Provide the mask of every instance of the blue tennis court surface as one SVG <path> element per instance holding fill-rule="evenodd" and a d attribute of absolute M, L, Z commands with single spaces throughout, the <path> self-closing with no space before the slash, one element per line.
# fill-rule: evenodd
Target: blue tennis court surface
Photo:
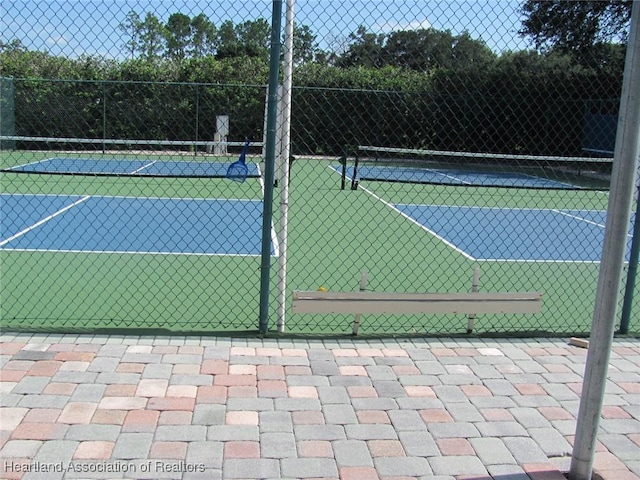
<path fill-rule="evenodd" d="M 87 196 L 1 194 L 0 199 L 0 250 L 44 250 L 49 251 L 147 253 L 225 255 L 260 255 L 261 251 L 263 201 L 259 200 L 154 198 Z M 275 254 L 273 237 L 273 231 L 271 253 Z"/>
<path fill-rule="evenodd" d="M 81 175 L 121 175 L 144 176 L 186 177 L 224 177 L 231 163 L 195 161 L 174 161 L 146 159 L 142 160 L 124 159 L 91 159 L 55 157 L 23 165 L 16 166 L 6 170 L 18 173 L 27 173 Z M 258 165 L 254 163 L 247 163 L 248 171 L 248 177 L 259 177 L 260 173 Z"/>
<path fill-rule="evenodd" d="M 601 259 L 606 211 L 588 210 L 566 210 L 511 208 L 480 208 L 476 207 L 417 205 L 397 204 L 392 207 L 472 260 L 532 261 L 597 262 Z M 629 260 L 629 250 L 625 258 Z"/>
<path fill-rule="evenodd" d="M 551 189 L 573 189 L 578 187 L 568 183 L 547 179 L 524 173 L 514 172 L 497 172 L 420 168 L 415 168 L 395 166 L 379 166 L 361 165 L 356 172 L 358 181 L 363 180 L 442 185 L 501 187 Z M 354 167 L 348 167 L 345 172 L 349 178 L 353 179 Z M 341 167 L 334 167 L 337 171 L 341 171 Z"/>

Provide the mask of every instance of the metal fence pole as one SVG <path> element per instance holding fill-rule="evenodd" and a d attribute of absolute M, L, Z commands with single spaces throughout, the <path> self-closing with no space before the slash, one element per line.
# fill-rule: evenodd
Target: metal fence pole
<path fill-rule="evenodd" d="M 574 446 L 569 475 L 570 480 L 589 480 L 592 475 L 598 427 L 604 398 L 608 366 L 615 325 L 616 310 L 624 261 L 637 161 L 640 144 L 640 52 L 640 1 L 633 3 L 631 24 L 628 43 L 614 157 L 614 162 L 605 233 L 588 354 L 586 364 Z"/>
<path fill-rule="evenodd" d="M 279 256 L 278 321 L 277 329 L 279 333 L 284 333 L 286 321 L 286 286 L 288 231 L 289 186 L 290 170 L 289 172 L 291 111 L 293 62 L 293 45 L 295 0 L 287 0 L 285 31 L 285 44 L 283 73 L 282 106 L 283 112 L 281 112 L 282 124 L 281 128 L 282 136 L 278 139 L 282 144 L 279 149 L 281 153 L 281 197 L 280 206 L 281 218 L 280 223 Z"/>
<path fill-rule="evenodd" d="M 273 212 L 273 206 L 276 134 L 280 49 L 280 41 L 282 9 L 282 0 L 274 0 L 273 5 L 268 92 L 267 115 L 267 130 L 265 150 L 265 167 L 264 177 L 265 188 L 262 233 L 261 271 L 260 294 L 259 325 L 260 333 L 265 334 L 268 330 L 269 288 L 271 253 L 271 227 Z"/>
<path fill-rule="evenodd" d="M 100 83 L 102 83 L 102 114 L 103 140 L 107 140 L 107 95 L 106 82 L 104 81 Z M 103 141 L 102 150 L 103 156 L 106 152 L 106 145 Z"/>
<path fill-rule="evenodd" d="M 633 304 L 634 291 L 636 283 L 638 262 L 640 257 L 640 222 L 637 220 L 640 215 L 640 198 L 638 198 L 636 208 L 632 241 L 630 252 L 630 256 L 624 295 L 619 333 L 624 334 L 628 334 L 631 315 L 631 311 Z"/>

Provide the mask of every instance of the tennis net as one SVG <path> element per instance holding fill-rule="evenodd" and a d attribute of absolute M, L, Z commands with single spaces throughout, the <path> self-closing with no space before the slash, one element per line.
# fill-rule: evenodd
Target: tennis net
<path fill-rule="evenodd" d="M 368 146 L 357 146 L 353 166 L 346 169 L 346 174 L 351 180 L 351 188 L 356 190 L 360 181 L 373 181 L 456 186 L 492 187 L 542 189 L 581 189 L 608 190 L 612 164 L 612 158 L 543 156 L 445 151 Z"/>
<path fill-rule="evenodd" d="M 101 139 L 14 136 L 1 136 L 0 141 L 9 140 L 15 143 L 15 149 L 0 151 L 1 171 L 15 173 L 65 175 L 176 177 L 194 177 L 217 178 L 225 177 L 229 165 L 237 160 L 245 142 L 146 140 Z M 247 157 L 248 177 L 260 177 L 260 170 L 257 164 L 262 158 L 262 142 L 251 143 L 251 149 Z"/>

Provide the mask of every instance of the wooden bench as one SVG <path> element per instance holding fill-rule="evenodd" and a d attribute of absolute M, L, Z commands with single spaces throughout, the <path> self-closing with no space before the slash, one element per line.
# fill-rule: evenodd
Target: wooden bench
<path fill-rule="evenodd" d="M 540 312 L 543 296 L 541 292 L 509 293 L 492 293 L 480 292 L 445 294 L 441 293 L 394 293 L 361 291 L 355 292 L 307 291 L 293 291 L 293 313 L 338 314 L 354 314 L 353 335 L 357 335 L 360 322 L 360 315 L 367 314 L 464 314 L 469 316 L 470 321 L 478 314 L 531 314 Z M 472 322 L 467 330 L 469 334 L 472 330 Z"/>

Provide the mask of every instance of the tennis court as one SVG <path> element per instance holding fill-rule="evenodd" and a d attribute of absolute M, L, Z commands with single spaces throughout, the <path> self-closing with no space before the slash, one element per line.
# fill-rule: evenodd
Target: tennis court
<path fill-rule="evenodd" d="M 343 165 L 297 160 L 294 166 L 292 189 L 292 251 L 306 250 L 312 257 L 304 262 L 299 257 L 290 269 L 291 289 L 305 290 L 325 286 L 331 290 L 357 291 L 361 271 L 368 271 L 369 290 L 405 292 L 465 292 L 470 291 L 474 267 L 481 270 L 481 291 L 503 292 L 544 291 L 543 313 L 533 316 L 501 315 L 481 316 L 475 324 L 479 332 L 497 329 L 503 331 L 572 332 L 589 331 L 601 253 L 608 196 L 606 191 L 583 187 L 590 181 L 586 177 L 576 184 L 570 171 L 564 177 L 554 174 L 564 188 L 527 188 L 518 183 L 521 175 L 498 170 L 498 174 L 508 185 L 472 185 L 360 178 L 356 190 L 346 188 L 338 192 Z M 453 316 L 391 316 L 366 316 L 363 327 L 379 332 L 407 331 L 412 332 L 464 331 L 466 319 Z M 306 323 L 347 332 L 352 318 L 335 316 L 331 319 L 318 315 Z M 474 181 L 481 184 L 488 174 L 486 169 Z M 348 181 L 354 164 L 348 162 L 345 169 Z M 315 245 L 312 253 L 306 245 Z M 415 180 L 413 168 L 410 179 Z"/>
<path fill-rule="evenodd" d="M 145 198 L 96 196 L 32 195 L 2 195 L 2 230 L 0 234 L 0 248 L 7 250 L 75 252 L 159 254 L 244 255 L 261 255 L 262 203 L 255 200 Z"/>
<path fill-rule="evenodd" d="M 224 255 L 259 255 L 261 250 L 262 226 L 261 218 L 263 207 L 261 200 L 245 199 L 132 197 L 128 196 L 2 194 L 2 230 L 0 234 L 0 249 L 84 252 L 107 252 Z M 8 168 L 8 172 L 17 173 L 64 175 L 148 176 L 155 177 L 224 178 L 230 164 L 224 162 L 117 158 L 109 159 L 52 157 Z M 259 178 L 260 170 L 258 164 L 252 163 L 247 166 L 248 178 Z"/>
<path fill-rule="evenodd" d="M 226 331 L 245 328 L 245 319 L 253 317 L 258 305 L 259 277 L 249 272 L 259 272 L 262 239 L 263 185 L 257 158 L 247 159 L 248 177 L 243 184 L 224 178 L 230 164 L 238 159 L 237 153 L 221 156 L 206 156 L 185 152 L 165 150 L 156 152 L 35 152 L 28 154 L 5 152 L 3 158 L 0 235 L 0 252 L 3 264 L 3 325 L 14 328 L 102 330 L 126 329 L 196 331 Z M 271 228 L 270 254 L 277 257 L 277 241 Z"/>
<path fill-rule="evenodd" d="M 264 187 L 257 158 L 250 160 L 250 177 L 242 184 L 218 176 L 237 155 L 220 158 L 185 153 L 163 155 L 34 152 L 28 162 L 20 155 L 5 154 L 2 202 L 3 324 L 15 328 L 69 329 L 94 331 L 128 329 L 151 331 L 222 332 L 254 330 L 259 306 L 261 233 Z M 343 291 L 356 290 L 361 272 L 367 270 L 371 291 L 467 292 L 475 268 L 481 268 L 481 291 L 544 291 L 543 312 L 536 316 L 484 315 L 476 319 L 475 332 L 587 332 L 595 291 L 607 198 L 606 192 L 585 188 L 523 188 L 520 176 L 499 175 L 509 186 L 481 186 L 360 179 L 357 190 L 341 189 L 341 167 L 334 158 L 298 158 L 291 166 L 287 291 L 324 288 Z M 454 316 L 390 316 L 363 317 L 361 334 L 466 332 L 466 319 Z M 288 333 L 349 333 L 353 319 L 345 315 L 292 315 L 286 305 Z M 275 208 L 271 233 L 272 285 L 277 285 L 279 209 Z M 271 310 L 277 311 L 276 294 L 271 295 Z M 544 179 L 572 185 L 567 179 Z"/>
<path fill-rule="evenodd" d="M 472 260 L 485 261 L 599 262 L 602 248 L 606 218 L 606 211 L 596 210 L 573 210 L 450 206 L 401 204 L 394 206 L 400 213 Z M 632 218 L 629 233 L 630 240 L 633 222 Z M 578 244 L 583 244 L 583 248 L 575 249 Z M 483 239 L 478 241 L 478 235 L 482 235 Z M 627 261 L 630 254 L 627 250 Z"/>

